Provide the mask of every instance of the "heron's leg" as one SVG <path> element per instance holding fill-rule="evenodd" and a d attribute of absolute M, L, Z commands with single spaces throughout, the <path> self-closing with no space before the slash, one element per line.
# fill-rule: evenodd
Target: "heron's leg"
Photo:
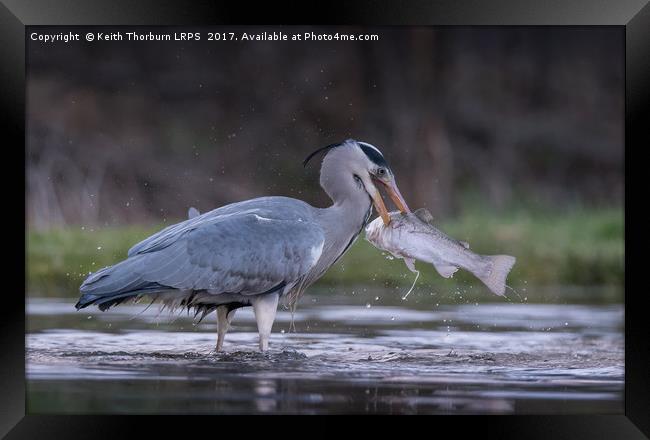
<path fill-rule="evenodd" d="M 236 309 L 231 311 L 229 314 L 227 306 L 218 306 L 216 310 L 217 318 L 217 325 L 218 335 L 217 342 L 216 351 L 221 351 L 225 337 L 234 316 Z"/>
<path fill-rule="evenodd" d="M 272 327 L 276 314 L 279 297 L 279 293 L 271 293 L 257 296 L 252 299 L 252 303 L 257 323 L 259 335 L 259 342 L 260 350 L 264 351 L 268 349 L 268 342 Z"/>

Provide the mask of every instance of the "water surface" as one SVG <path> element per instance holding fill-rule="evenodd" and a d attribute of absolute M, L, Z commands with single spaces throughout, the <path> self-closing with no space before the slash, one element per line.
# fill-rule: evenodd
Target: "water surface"
<path fill-rule="evenodd" d="M 294 318 L 297 332 L 289 332 L 290 312 L 280 309 L 272 331 L 270 352 L 258 353 L 254 318 L 250 308 L 239 310 L 221 354 L 213 351 L 216 340 L 216 319 L 212 313 L 197 325 L 188 314 L 158 314 L 158 305 L 123 305 L 104 313 L 92 308 L 76 312 L 71 299 L 29 299 L 27 305 L 27 337 L 28 412 L 33 413 L 512 413 L 574 414 L 579 413 L 622 413 L 624 374 L 623 305 L 617 304 L 530 304 L 523 302 L 439 304 L 414 292 L 405 302 L 388 290 L 352 294 L 330 294 L 305 296 Z"/>

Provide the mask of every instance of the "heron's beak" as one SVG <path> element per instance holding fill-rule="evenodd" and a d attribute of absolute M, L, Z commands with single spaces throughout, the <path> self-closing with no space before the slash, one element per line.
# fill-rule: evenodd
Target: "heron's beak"
<path fill-rule="evenodd" d="M 381 217 L 385 225 L 389 225 L 390 221 L 390 217 L 385 205 L 382 197 L 378 189 L 374 186 L 374 191 L 371 195 L 372 200 L 376 210 Z"/>
<path fill-rule="evenodd" d="M 373 178 L 373 181 L 381 183 L 385 188 L 389 196 L 401 213 L 411 213 L 394 180 L 393 179 L 389 184 L 381 180 Z M 378 189 L 375 193 L 372 197 L 375 207 L 382 218 L 386 226 L 390 224 L 390 217 Z"/>
<path fill-rule="evenodd" d="M 399 209 L 401 213 L 409 213 L 411 212 L 407 205 L 398 188 L 394 180 L 390 184 L 386 186 L 387 191 L 390 197 L 395 204 L 395 206 Z"/>

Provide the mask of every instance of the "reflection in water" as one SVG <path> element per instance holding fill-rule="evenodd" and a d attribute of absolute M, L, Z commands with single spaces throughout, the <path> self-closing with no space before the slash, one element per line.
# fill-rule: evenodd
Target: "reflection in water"
<path fill-rule="evenodd" d="M 158 316 L 153 307 L 143 312 L 144 306 L 123 306 L 104 313 L 95 310 L 76 312 L 70 300 L 34 299 L 28 302 L 27 368 L 28 378 L 28 408 L 30 413 L 377 413 L 622 413 L 623 369 L 623 309 L 622 305 L 468 304 L 445 306 L 418 300 L 413 295 L 405 302 L 382 303 L 369 298 L 351 298 L 319 297 L 317 303 L 306 302 L 296 315 L 297 333 L 288 333 L 290 314 L 280 310 L 268 353 L 258 353 L 254 319 L 250 310 L 240 311 L 222 353 L 213 353 L 216 327 L 213 317 L 196 326 L 188 316 Z M 374 307 L 364 307 L 371 300 Z"/>
<path fill-rule="evenodd" d="M 276 383 L 271 380 L 259 379 L 255 381 L 255 395 L 256 393 L 255 403 L 257 410 L 263 412 L 268 412 L 277 408 Z"/>

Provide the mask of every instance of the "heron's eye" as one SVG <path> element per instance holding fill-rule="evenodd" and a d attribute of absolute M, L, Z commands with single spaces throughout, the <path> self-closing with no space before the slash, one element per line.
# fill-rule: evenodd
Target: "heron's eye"
<path fill-rule="evenodd" d="M 386 175 L 386 170 L 383 168 L 379 168 L 377 171 L 377 175 L 382 177 Z"/>
<path fill-rule="evenodd" d="M 361 182 L 361 180 L 359 176 L 355 174 L 353 175 L 355 182 Z"/>

